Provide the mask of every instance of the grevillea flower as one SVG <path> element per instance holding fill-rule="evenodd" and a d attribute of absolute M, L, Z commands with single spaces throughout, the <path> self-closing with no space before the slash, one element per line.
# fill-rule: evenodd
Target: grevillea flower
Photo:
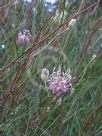
<path fill-rule="evenodd" d="M 64 93 L 66 93 L 71 90 L 72 86 L 71 82 L 72 78 L 72 76 L 70 74 L 70 70 L 65 71 L 67 72 L 62 72 L 61 69 L 60 65 L 57 71 L 54 70 L 53 72 L 49 77 L 47 81 L 50 89 L 51 90 L 53 94 L 59 94 L 57 95 Z"/>
<path fill-rule="evenodd" d="M 20 33 L 19 31 L 18 36 L 18 42 L 19 44 L 23 44 L 24 40 L 24 36 L 21 31 Z"/>
<path fill-rule="evenodd" d="M 18 42 L 20 45 L 24 43 L 25 41 L 26 45 L 28 45 L 30 44 L 30 39 L 31 35 L 29 31 L 30 30 L 24 29 L 22 34 L 22 32 L 19 32 L 18 35 Z"/>
<path fill-rule="evenodd" d="M 25 40 L 27 44 L 28 46 L 30 42 L 30 39 L 27 35 L 25 38 Z"/>

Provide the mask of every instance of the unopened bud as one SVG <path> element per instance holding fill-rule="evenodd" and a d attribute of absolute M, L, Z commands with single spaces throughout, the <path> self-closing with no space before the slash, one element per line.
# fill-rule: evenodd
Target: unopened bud
<path fill-rule="evenodd" d="M 92 57 L 92 61 L 93 60 L 96 58 L 96 54 L 95 53 Z"/>
<path fill-rule="evenodd" d="M 50 107 L 47 107 L 46 112 L 48 113 L 50 111 Z"/>
<path fill-rule="evenodd" d="M 58 107 L 59 106 L 60 106 L 62 102 L 61 96 L 57 101 L 56 103 Z"/>
<path fill-rule="evenodd" d="M 69 27 L 73 27 L 76 23 L 76 19 L 71 19 L 69 23 Z"/>
<path fill-rule="evenodd" d="M 48 71 L 45 67 L 43 70 L 42 68 L 41 74 L 41 78 L 43 81 L 47 81 L 49 77 L 49 69 Z"/>

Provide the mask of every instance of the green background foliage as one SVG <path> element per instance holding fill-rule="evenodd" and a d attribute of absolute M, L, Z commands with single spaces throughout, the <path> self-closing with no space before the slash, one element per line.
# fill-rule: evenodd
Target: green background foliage
<path fill-rule="evenodd" d="M 26 6 L 22 0 L 4 0 L 6 1 L 1 0 L 0 13 L 0 132 L 1 136 L 73 136 L 102 136 L 102 48 L 99 47 L 102 43 L 102 8 L 101 4 L 99 5 L 97 1 L 93 0 L 83 1 L 85 0 L 80 0 L 76 2 L 72 1 L 69 5 L 65 4 L 67 0 L 62 0 L 57 3 L 56 7 L 52 13 L 48 12 L 47 8 L 45 8 L 43 1 L 38 0 L 34 0 Z M 73 83 L 73 88 L 75 89 L 71 91 L 71 93 L 61 96 L 62 100 L 61 104 L 58 104 L 59 97 L 57 98 L 51 94 L 51 90 L 49 90 L 41 79 L 40 75 L 42 68 L 46 67 L 52 73 L 53 69 L 58 68 L 59 64 L 64 72 L 68 69 L 72 70 L 71 71 L 71 75 L 77 77 Z M 29 29 L 32 35 L 31 42 L 29 46 L 24 45 L 19 45 L 17 41 L 17 34 L 24 29 Z M 76 23 L 73 27 L 69 27 L 69 22 L 72 18 L 76 18 Z M 2 45 L 5 45 L 5 48 L 2 48 Z"/>

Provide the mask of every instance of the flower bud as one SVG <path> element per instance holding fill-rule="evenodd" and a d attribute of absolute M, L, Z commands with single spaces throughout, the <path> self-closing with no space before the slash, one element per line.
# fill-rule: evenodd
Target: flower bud
<path fill-rule="evenodd" d="M 48 113 L 50 111 L 50 107 L 47 107 L 46 112 Z"/>
<path fill-rule="evenodd" d="M 18 43 L 21 44 L 24 42 L 24 36 L 21 32 L 19 33 L 18 34 Z"/>
<path fill-rule="evenodd" d="M 59 106 L 60 106 L 62 102 L 61 96 L 57 101 L 56 103 L 58 107 Z"/>
<path fill-rule="evenodd" d="M 92 59 L 92 61 L 95 60 L 96 56 L 97 58 L 96 54 L 93 54 Z"/>
<path fill-rule="evenodd" d="M 45 67 L 43 70 L 42 68 L 41 74 L 41 78 L 43 81 L 47 81 L 49 77 L 49 69 L 48 71 Z"/>
<path fill-rule="evenodd" d="M 69 23 L 69 27 L 73 27 L 76 23 L 76 19 L 71 19 Z"/>

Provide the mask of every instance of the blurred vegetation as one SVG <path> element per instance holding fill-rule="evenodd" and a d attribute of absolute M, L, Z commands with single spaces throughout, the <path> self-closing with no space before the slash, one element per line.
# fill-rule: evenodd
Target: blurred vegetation
<path fill-rule="evenodd" d="M 48 7 L 45 7 L 44 0 L 33 0 L 30 2 L 25 2 L 22 0 L 0 0 L 0 135 L 3 136 L 69 136 L 102 136 L 102 3 L 97 0 L 90 0 L 86 1 L 82 0 L 73 0 L 69 2 L 69 4 L 67 0 L 60 0 L 54 4 L 53 12 L 49 12 Z M 51 91 L 46 89 L 46 87 L 44 83 L 41 79 L 40 75 L 42 68 L 46 67 L 51 73 L 55 67 L 58 68 L 59 64 L 64 72 L 69 68 L 71 71 L 71 75 L 77 77 L 73 83 L 73 89 L 70 94 L 64 96 L 60 96 L 62 99 L 61 103 L 58 104 L 59 97 L 57 98 L 51 94 Z M 28 29 L 31 33 L 31 42 L 29 46 L 24 45 L 19 45 L 17 41 L 17 36 L 20 31 L 23 31 L 23 29 Z M 69 26 L 70 19 L 76 19 L 76 25 Z"/>

